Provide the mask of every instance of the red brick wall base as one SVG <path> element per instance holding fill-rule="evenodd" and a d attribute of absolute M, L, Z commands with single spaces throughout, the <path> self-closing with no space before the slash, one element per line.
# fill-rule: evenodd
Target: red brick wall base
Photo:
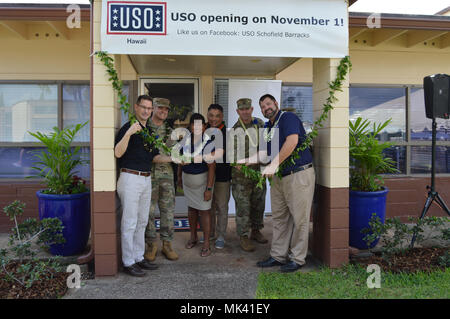
<path fill-rule="evenodd" d="M 313 232 L 312 249 L 313 255 L 326 265 L 332 268 L 336 268 L 344 264 L 348 263 L 349 257 L 349 244 L 348 246 L 349 236 L 348 188 L 330 188 L 318 185 L 316 187 L 316 208 L 313 214 Z"/>
<path fill-rule="evenodd" d="M 116 212 L 116 191 L 111 191 L 107 192 L 94 192 L 93 197 L 93 233 L 94 237 L 93 241 L 94 247 L 95 269 L 95 276 L 113 276 L 117 274 L 120 263 L 119 262 L 119 252 L 120 250 L 118 237 L 120 238 L 118 228 L 119 230 L 118 216 Z"/>
<path fill-rule="evenodd" d="M 408 217 L 419 217 L 424 207 L 426 199 L 428 195 L 427 185 L 431 185 L 431 177 L 426 177 L 416 178 L 407 177 L 403 178 L 399 178 L 385 179 L 385 184 L 389 190 L 387 197 L 386 218 L 399 217 L 402 222 L 408 222 Z M 450 177 L 441 177 L 436 178 L 435 189 L 447 205 L 450 206 Z M 432 204 L 426 216 L 447 216 L 447 214 L 436 204 Z"/>
<path fill-rule="evenodd" d="M 28 218 L 39 218 L 38 209 L 38 200 L 36 194 L 37 191 L 45 188 L 45 186 L 39 182 L 28 181 L 24 182 L 4 182 L 0 183 L 0 232 L 9 233 L 14 224 L 3 212 L 3 208 L 11 203 L 15 200 L 19 200 L 26 204 L 23 215 L 18 220 L 19 223 Z"/>

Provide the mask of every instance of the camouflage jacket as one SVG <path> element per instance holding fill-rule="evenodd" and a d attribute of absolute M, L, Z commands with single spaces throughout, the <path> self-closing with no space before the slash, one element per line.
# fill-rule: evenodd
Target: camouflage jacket
<path fill-rule="evenodd" d="M 160 127 L 155 125 L 150 118 L 148 122 L 150 127 L 154 131 L 157 136 L 163 140 L 168 147 L 171 147 L 176 144 L 177 141 L 169 139 L 173 130 L 165 121 Z M 173 169 L 171 163 L 153 163 L 151 173 L 152 171 L 152 179 L 157 178 L 157 179 L 164 178 L 173 179 Z"/>
<path fill-rule="evenodd" d="M 257 145 L 259 144 L 259 133 L 258 129 L 264 127 L 264 121 L 258 118 L 253 117 L 251 123 L 245 125 L 245 129 L 256 128 L 256 135 L 251 135 L 251 139 L 247 134 L 245 137 L 245 146 L 241 146 L 245 148 L 245 158 L 249 158 L 250 143 L 252 142 Z M 246 179 L 243 173 L 242 173 L 237 169 L 233 167 L 232 170 L 232 180 L 235 181 Z M 228 144 L 226 147 L 234 147 L 234 155 L 237 161 L 240 159 L 237 152 L 238 144 L 238 139 L 235 135 L 234 142 L 232 146 Z M 243 128 L 239 120 L 233 125 L 233 129 Z M 257 164 L 249 166 L 253 169 L 259 170 L 260 165 Z"/>

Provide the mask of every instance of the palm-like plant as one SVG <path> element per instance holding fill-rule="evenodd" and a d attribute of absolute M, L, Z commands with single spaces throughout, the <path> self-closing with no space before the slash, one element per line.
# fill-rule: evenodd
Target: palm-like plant
<path fill-rule="evenodd" d="M 387 173 L 394 173 L 398 171 L 395 167 L 395 163 L 391 158 L 387 157 L 382 153 L 393 144 L 389 142 L 380 143 L 375 137 L 390 123 L 392 118 L 381 124 L 373 123 L 372 129 L 370 129 L 371 122 L 358 117 L 354 123 L 349 120 L 350 136 L 350 143 L 349 147 L 350 157 L 350 189 L 356 191 L 364 191 L 369 192 L 382 190 L 384 185 L 384 180 L 380 174 Z"/>
<path fill-rule="evenodd" d="M 88 190 L 81 179 L 74 175 L 76 166 L 89 162 L 80 157 L 81 146 L 72 147 L 71 145 L 76 135 L 88 122 L 82 124 L 77 124 L 73 129 L 71 125 L 61 130 L 55 126 L 52 133 L 46 134 L 39 132 L 29 132 L 29 134 L 36 138 L 47 148 L 41 151 L 37 151 L 34 155 L 38 160 L 32 168 L 38 171 L 37 175 L 45 179 L 48 188 L 42 193 L 53 194 L 70 194 L 86 192 Z"/>

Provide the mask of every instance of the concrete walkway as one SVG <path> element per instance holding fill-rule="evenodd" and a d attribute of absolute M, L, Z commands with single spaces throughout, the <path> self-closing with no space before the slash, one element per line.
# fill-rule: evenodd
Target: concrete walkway
<path fill-rule="evenodd" d="M 212 254 L 208 257 L 200 257 L 201 243 L 189 250 L 183 247 L 189 238 L 189 232 L 176 232 L 173 245 L 180 258 L 176 261 L 169 261 L 162 256 L 159 249 L 155 263 L 159 264 L 159 269 L 152 271 L 146 271 L 148 276 L 141 278 L 133 277 L 121 272 L 115 277 L 99 278 L 82 282 L 82 287 L 78 289 L 70 289 L 64 298 L 71 299 L 110 298 L 132 298 L 169 299 L 173 298 L 188 299 L 230 299 L 237 298 L 242 299 L 255 298 L 258 274 L 263 270 L 256 266 L 256 262 L 269 256 L 270 242 L 264 245 L 256 244 L 257 250 L 249 253 L 241 250 L 238 238 L 235 232 L 235 225 L 234 218 L 230 218 L 229 221 L 225 248 L 221 250 L 215 249 L 212 242 Z M 261 231 L 269 240 L 271 239 L 272 221 L 270 217 L 265 218 L 265 228 Z M 299 271 L 305 272 L 316 269 L 318 264 L 308 257 L 306 266 Z M 277 267 L 268 271 L 279 271 Z M 198 232 L 201 238 L 202 233 Z"/>
<path fill-rule="evenodd" d="M 159 265 L 159 269 L 152 271 L 146 271 L 147 277 L 132 277 L 120 271 L 115 277 L 104 277 L 88 280 L 82 280 L 80 288 L 69 289 L 64 298 L 71 299 L 102 299 L 106 298 L 137 299 L 141 298 L 158 299 L 242 299 L 255 298 L 258 276 L 261 271 L 279 271 L 279 267 L 265 269 L 257 268 L 256 262 L 267 258 L 269 254 L 272 229 L 272 220 L 269 215 L 264 221 L 265 227 L 261 231 L 270 242 L 266 244 L 259 244 L 255 242 L 256 248 L 255 252 L 244 252 L 240 247 L 236 229 L 234 216 L 229 218 L 225 248 L 221 250 L 214 248 L 214 242 L 211 242 L 212 254 L 208 257 L 200 257 L 201 243 L 191 249 L 186 249 L 185 245 L 190 237 L 189 231 L 175 232 L 173 247 L 179 255 L 178 261 L 169 261 L 160 252 L 161 246 L 160 241 L 155 263 Z M 305 272 L 317 269 L 319 264 L 309 255 L 306 266 L 298 271 Z M 9 234 L 0 234 L 0 247 L 7 247 Z M 76 256 L 63 258 L 62 262 L 66 264 L 76 263 Z M 38 255 L 41 259 L 50 257 L 49 253 L 42 251 Z M 203 233 L 198 231 L 198 237 L 202 237 Z M 87 269 L 85 264 L 81 271 Z"/>
<path fill-rule="evenodd" d="M 120 271 L 115 277 L 106 277 L 89 280 L 82 280 L 81 289 L 70 289 L 64 298 L 71 299 L 97 299 L 110 298 L 133 299 L 143 298 L 147 299 L 170 299 L 174 298 L 185 299 L 250 299 L 255 298 L 257 286 L 258 274 L 263 271 L 278 272 L 279 268 L 260 269 L 256 266 L 256 262 L 267 258 L 269 254 L 272 229 L 272 220 L 270 216 L 265 218 L 263 233 L 270 242 L 263 245 L 255 243 L 256 251 L 248 253 L 243 251 L 239 245 L 239 239 L 236 234 L 235 217 L 229 217 L 225 249 L 219 250 L 214 248 L 214 243 L 211 243 L 212 253 L 209 257 L 200 257 L 201 243 L 189 250 L 184 247 L 190 236 L 188 231 L 182 232 L 175 232 L 173 246 L 180 257 L 178 261 L 170 261 L 161 255 L 159 246 L 156 262 L 160 267 L 154 271 L 147 271 L 147 276 L 142 278 L 132 277 Z M 319 269 L 319 263 L 309 255 L 306 266 L 298 270 L 302 273 Z M 9 234 L 0 233 L 0 248 L 7 247 Z M 76 263 L 76 256 L 63 257 L 62 262 L 66 264 Z M 47 252 L 40 252 L 37 257 L 46 258 L 51 257 Z M 428 242 L 422 246 L 427 246 L 442 243 Z M 86 270 L 86 265 L 82 265 L 82 272 Z M 430 231 L 426 230 L 427 235 L 433 235 Z M 203 233 L 198 232 L 200 239 Z M 311 237 L 312 224 L 309 232 Z"/>

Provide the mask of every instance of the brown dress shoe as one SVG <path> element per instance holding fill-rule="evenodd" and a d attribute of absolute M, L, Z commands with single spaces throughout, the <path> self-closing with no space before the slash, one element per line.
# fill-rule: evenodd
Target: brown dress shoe
<path fill-rule="evenodd" d="M 255 250 L 255 247 L 248 237 L 249 236 L 241 236 L 240 239 L 240 245 L 243 250 L 249 252 L 251 252 Z"/>
<path fill-rule="evenodd" d="M 268 240 L 264 237 L 260 231 L 256 229 L 251 231 L 250 239 L 254 240 L 259 243 L 264 244 L 268 242 Z"/>

